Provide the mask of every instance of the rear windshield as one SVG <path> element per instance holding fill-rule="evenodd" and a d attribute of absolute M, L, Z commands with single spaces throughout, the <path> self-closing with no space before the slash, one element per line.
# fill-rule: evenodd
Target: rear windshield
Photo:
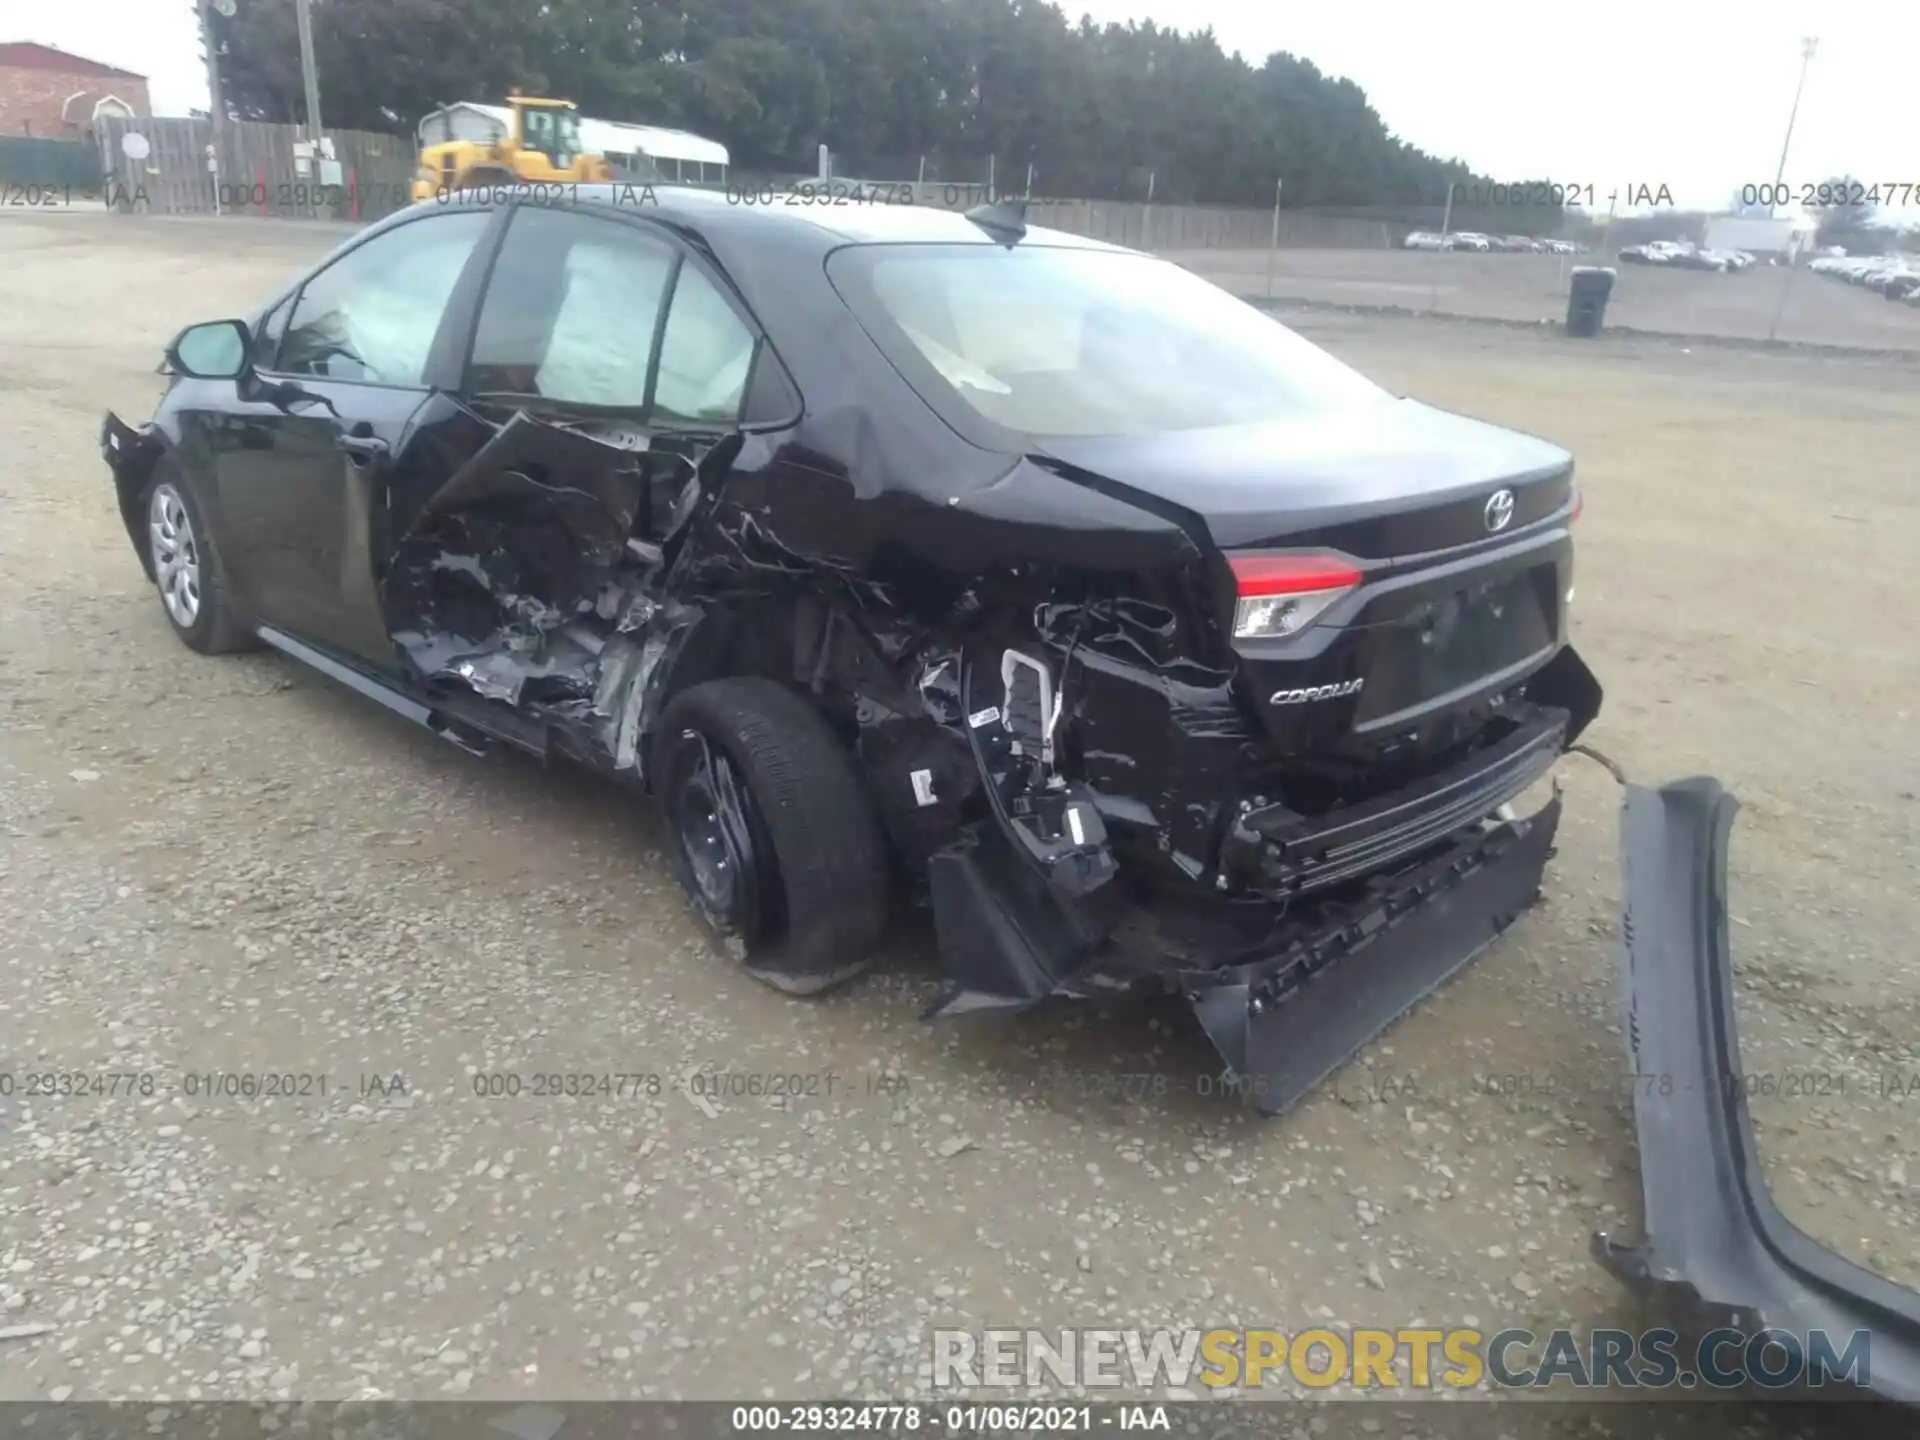
<path fill-rule="evenodd" d="M 828 266 L 836 286 L 881 348 L 929 403 L 950 417 L 954 406 L 1007 431 L 1035 438 L 1153 434 L 1273 420 L 1383 398 L 1381 388 L 1260 311 L 1169 262 L 1135 254 L 1066 248 L 906 245 L 861 245 L 836 252 Z"/>

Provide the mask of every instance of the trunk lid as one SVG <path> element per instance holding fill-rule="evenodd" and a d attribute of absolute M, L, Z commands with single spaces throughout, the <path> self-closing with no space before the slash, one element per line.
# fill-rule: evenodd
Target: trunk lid
<path fill-rule="evenodd" d="M 1276 423 L 1154 436 L 1048 442 L 1049 455 L 1189 511 L 1228 563 L 1218 566 L 1222 626 L 1232 635 L 1236 557 L 1271 552 L 1329 551 L 1355 562 L 1361 580 L 1297 633 L 1283 637 L 1231 639 L 1241 688 L 1279 754 L 1323 756 L 1444 747 L 1512 698 L 1565 641 L 1567 592 L 1571 581 L 1572 458 L 1549 442 L 1400 398 Z"/>
<path fill-rule="evenodd" d="M 1388 398 L 1374 405 L 1339 407 L 1279 422 L 1142 436 L 1048 440 L 1042 453 L 1180 506 L 1198 516 L 1221 551 L 1322 545 L 1364 560 L 1384 560 L 1428 553 L 1487 540 L 1483 511 L 1488 494 L 1503 487 L 1515 490 L 1516 509 L 1501 533 L 1512 533 L 1566 506 L 1573 458 L 1551 442 L 1408 400 Z"/>

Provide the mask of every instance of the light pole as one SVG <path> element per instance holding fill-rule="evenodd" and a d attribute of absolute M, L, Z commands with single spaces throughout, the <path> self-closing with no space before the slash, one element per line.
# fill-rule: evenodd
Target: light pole
<path fill-rule="evenodd" d="M 1801 40 L 1802 65 L 1788 121 L 1779 162 L 1776 172 L 1775 191 L 1777 197 L 1783 177 L 1798 109 L 1809 65 L 1818 48 L 1819 42 L 1816 37 L 1806 37 Z"/>
<path fill-rule="evenodd" d="M 1802 65 L 1784 139 L 1773 192 L 1774 200 L 1778 203 L 1795 121 L 1809 65 L 1818 48 L 1819 42 L 1816 37 L 1804 37 L 1801 42 Z M 1770 322 L 1767 339 L 1770 344 L 1775 340 L 1798 266 L 1790 264 L 1787 273 L 1783 278 L 1774 313 Z"/>

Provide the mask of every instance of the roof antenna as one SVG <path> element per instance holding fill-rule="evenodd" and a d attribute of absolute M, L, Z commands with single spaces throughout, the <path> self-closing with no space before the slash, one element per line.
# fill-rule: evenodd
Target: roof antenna
<path fill-rule="evenodd" d="M 995 240 L 1010 246 L 1024 238 L 1027 232 L 1026 218 L 1027 198 L 1023 196 L 1003 199 L 993 203 L 976 206 L 964 212 L 964 217 L 979 227 Z"/>

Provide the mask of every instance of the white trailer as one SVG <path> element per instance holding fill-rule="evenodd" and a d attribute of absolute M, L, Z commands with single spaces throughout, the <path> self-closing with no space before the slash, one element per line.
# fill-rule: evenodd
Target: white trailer
<path fill-rule="evenodd" d="M 1743 251 L 1760 258 L 1790 256 L 1800 247 L 1799 230 L 1794 219 L 1722 216 L 1708 219 L 1704 233 L 1704 247 L 1718 251 Z"/>

